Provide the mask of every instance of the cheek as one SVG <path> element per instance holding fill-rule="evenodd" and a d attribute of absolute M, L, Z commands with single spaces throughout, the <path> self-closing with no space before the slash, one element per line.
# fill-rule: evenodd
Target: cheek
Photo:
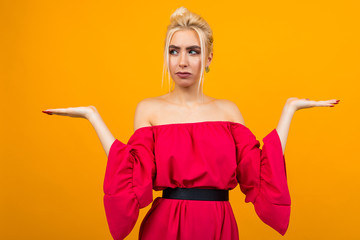
<path fill-rule="evenodd" d="M 174 66 L 177 65 L 177 58 L 170 56 L 169 57 L 169 64 L 170 66 Z"/>
<path fill-rule="evenodd" d="M 194 60 L 193 58 L 192 65 L 199 69 L 201 68 L 201 59 L 199 58 L 195 58 Z"/>
<path fill-rule="evenodd" d="M 201 65 L 201 60 L 200 56 L 198 57 L 192 56 L 188 58 L 189 63 L 191 63 L 193 65 Z"/>
<path fill-rule="evenodd" d="M 169 60 L 169 68 L 172 69 L 175 67 L 176 63 L 176 62 L 171 60 L 170 58 Z"/>

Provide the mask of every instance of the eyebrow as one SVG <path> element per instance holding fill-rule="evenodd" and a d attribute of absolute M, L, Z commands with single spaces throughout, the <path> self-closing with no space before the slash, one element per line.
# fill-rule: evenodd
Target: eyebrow
<path fill-rule="evenodd" d="M 200 49 L 201 49 L 199 46 L 195 45 L 191 46 L 190 46 L 186 48 L 186 50 L 191 49 L 195 49 L 193 48 Z M 170 45 L 169 48 L 180 49 L 180 47 L 174 45 Z"/>

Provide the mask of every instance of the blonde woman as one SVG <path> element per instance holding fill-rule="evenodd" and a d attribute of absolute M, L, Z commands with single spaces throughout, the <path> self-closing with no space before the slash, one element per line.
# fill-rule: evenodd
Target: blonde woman
<path fill-rule="evenodd" d="M 189 239 L 234 240 L 239 239 L 238 228 L 229 200 L 229 190 L 233 189 L 239 184 L 241 190 L 245 195 L 245 202 L 252 202 L 257 214 L 262 221 L 282 235 L 286 233 L 289 223 L 291 201 L 287 181 L 284 151 L 292 116 L 299 109 L 315 107 L 333 107 L 339 100 L 317 101 L 292 97 L 287 100 L 277 127 L 263 138 L 264 145 L 261 150 L 259 141 L 245 125 L 244 120 L 236 104 L 228 100 L 212 98 L 203 94 L 202 87 L 204 71 L 208 72 L 213 55 L 213 38 L 211 29 L 205 20 L 198 15 L 181 6 L 171 15 L 171 22 L 167 30 L 164 52 L 164 67 L 171 77 L 174 88 L 165 95 L 142 100 L 137 106 L 134 121 L 134 133 L 126 144 L 114 138 L 94 106 L 59 109 L 49 109 L 43 112 L 57 115 L 86 118 L 90 121 L 100 139 L 108 159 L 104 182 L 104 204 L 108 225 L 113 238 L 117 240 L 124 239 L 132 230 L 138 218 L 139 210 L 152 203 L 151 207 L 140 225 L 139 239 L 146 240 L 154 239 L 181 240 Z M 153 200 L 153 190 L 162 191 L 162 196 Z"/>

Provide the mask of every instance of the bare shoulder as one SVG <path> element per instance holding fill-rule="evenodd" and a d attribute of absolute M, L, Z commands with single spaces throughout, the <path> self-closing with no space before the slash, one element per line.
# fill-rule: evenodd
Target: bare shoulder
<path fill-rule="evenodd" d="M 158 102 L 157 98 L 150 97 L 142 100 L 137 104 L 135 112 L 134 121 L 134 131 L 135 131 L 139 128 L 144 127 L 151 126 L 151 121 L 150 123 L 151 115 L 154 111 L 156 107 Z"/>
<path fill-rule="evenodd" d="M 233 102 L 227 99 L 217 99 L 216 101 L 219 106 L 225 113 L 228 117 L 229 121 L 240 123 L 244 125 L 245 125 L 244 119 L 236 103 Z"/>

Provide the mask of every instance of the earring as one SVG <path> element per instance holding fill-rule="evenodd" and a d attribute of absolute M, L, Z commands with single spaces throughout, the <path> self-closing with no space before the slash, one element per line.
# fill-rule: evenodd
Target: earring
<path fill-rule="evenodd" d="M 205 69 L 205 70 L 207 74 L 210 70 L 208 66 L 207 65 Z"/>

